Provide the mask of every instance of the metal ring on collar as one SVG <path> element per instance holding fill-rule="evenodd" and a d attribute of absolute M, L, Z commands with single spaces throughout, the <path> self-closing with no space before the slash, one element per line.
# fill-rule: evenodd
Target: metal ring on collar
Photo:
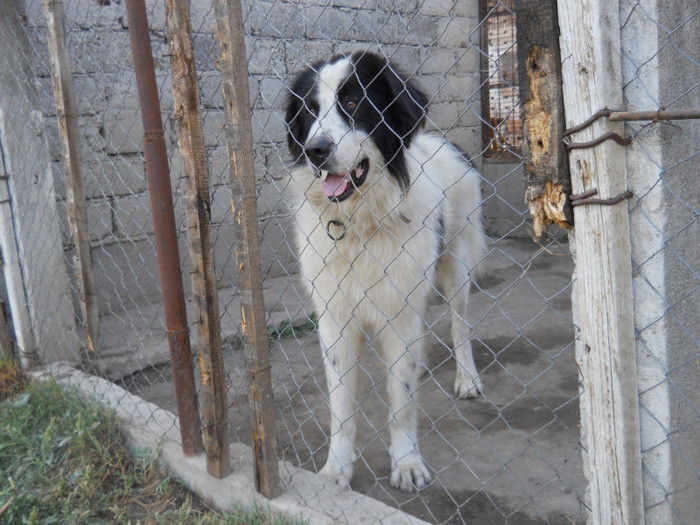
<path fill-rule="evenodd" d="M 326 227 L 326 231 L 328 236 L 334 241 L 338 241 L 344 238 L 347 231 L 347 228 L 343 222 L 337 219 L 332 219 L 327 222 Z M 330 229 L 330 225 L 339 226 L 343 228 L 342 233 L 337 237 L 331 234 Z"/>

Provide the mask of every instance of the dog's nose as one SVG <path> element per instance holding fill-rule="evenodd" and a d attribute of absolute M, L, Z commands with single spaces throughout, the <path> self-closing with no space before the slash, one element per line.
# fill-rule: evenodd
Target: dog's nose
<path fill-rule="evenodd" d="M 329 139 L 323 136 L 321 136 L 313 139 L 306 144 L 304 150 L 305 154 L 314 166 L 320 169 L 329 159 L 333 150 L 333 144 Z"/>

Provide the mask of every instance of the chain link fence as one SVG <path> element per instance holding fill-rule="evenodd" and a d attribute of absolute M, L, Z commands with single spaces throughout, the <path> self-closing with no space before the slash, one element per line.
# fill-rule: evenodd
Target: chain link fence
<path fill-rule="evenodd" d="M 294 161 L 287 152 L 284 112 L 294 74 L 320 60 L 369 48 L 412 75 L 429 96 L 426 126 L 459 146 L 480 171 L 484 233 L 489 245 L 470 293 L 468 322 L 483 392 L 477 399 L 457 399 L 453 392 L 455 370 L 449 306 L 434 293 L 424 314 L 425 370 L 415 394 L 418 411 L 418 442 L 433 480 L 421 493 L 406 493 L 391 487 L 386 363 L 375 338 L 369 336 L 358 364 L 356 465 L 352 489 L 425 521 L 436 523 L 583 523 L 586 519 L 587 483 L 583 473 L 579 409 L 580 381 L 574 354 L 575 329 L 570 298 L 573 264 L 566 232 L 552 229 L 534 243 L 523 195 L 514 29 L 517 2 L 464 0 L 441 2 L 363 0 L 342 2 L 251 1 L 243 4 L 251 101 L 262 262 L 279 458 L 308 471 L 320 471 L 328 454 L 332 418 L 317 326 L 322 313 L 313 306 L 300 268 L 294 234 L 297 218 L 290 194 Z M 12 205 L 15 243 L 3 242 L 8 292 L 14 285 L 8 274 L 6 246 L 17 244 L 17 260 L 43 263 L 20 265 L 27 300 L 11 303 L 16 338 L 26 363 L 67 360 L 171 412 L 176 412 L 143 156 L 144 142 L 123 2 L 65 2 L 69 46 L 78 112 L 87 212 L 99 311 L 100 352 L 88 353 L 78 302 L 49 59 L 44 15 L 40 0 L 11 0 L 0 14 L 1 129 L 0 142 Z M 636 195 L 630 204 L 646 521 L 650 523 L 690 523 L 699 485 L 697 449 L 698 389 L 692 384 L 698 368 L 697 299 L 697 186 L 687 174 L 697 170 L 700 135 L 697 121 L 627 124 L 629 185 Z M 211 214 L 225 365 L 230 440 L 251 445 L 247 374 L 243 352 L 226 145 L 224 107 L 214 11 L 210 1 L 192 0 L 192 26 L 210 180 Z M 665 7 L 623 0 L 620 10 L 625 105 L 630 109 L 699 107 L 700 88 L 691 72 L 699 69 L 696 35 L 700 17 L 690 6 Z M 190 291 L 183 175 L 177 145 L 177 116 L 173 104 L 164 4 L 149 2 L 149 21 L 168 150 L 185 287 Z M 334 502 L 309 495 L 293 472 L 283 488 L 329 516 L 338 512 Z M 32 330 L 17 329 L 23 311 Z M 341 519 L 352 524 L 353 508 L 345 508 Z M 193 319 L 193 302 L 188 299 L 189 320 Z"/>
<path fill-rule="evenodd" d="M 699 369 L 698 296 L 700 283 L 697 251 L 699 195 L 696 182 L 700 163 L 700 123 L 696 116 L 690 120 L 628 122 L 625 132 L 633 141 L 627 156 L 629 184 L 635 195 L 630 211 L 637 347 L 644 500 L 647 523 L 691 523 L 696 519 L 692 511 L 700 490 L 700 458 L 696 430 L 700 421 L 700 400 L 695 379 Z M 693 3 L 668 5 L 621 1 L 622 58 L 625 105 L 629 111 L 649 109 L 697 110 L 700 106 L 700 86 L 697 81 L 700 63 L 697 32 L 700 27 L 700 10 Z"/>

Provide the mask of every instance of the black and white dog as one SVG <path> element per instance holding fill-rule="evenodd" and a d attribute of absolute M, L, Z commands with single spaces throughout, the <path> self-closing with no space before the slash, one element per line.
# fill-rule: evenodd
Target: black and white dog
<path fill-rule="evenodd" d="M 423 369 L 421 352 L 428 329 L 424 318 L 431 291 L 437 287 L 451 305 L 452 335 L 457 368 L 454 390 L 457 397 L 475 397 L 483 389 L 472 357 L 471 330 L 466 320 L 471 270 L 485 252 L 485 238 L 481 230 L 480 176 L 459 151 L 439 135 L 423 131 L 427 98 L 415 81 L 396 70 L 387 60 L 369 52 L 359 52 L 349 56 L 339 55 L 302 71 L 294 80 L 287 106 L 288 145 L 295 162 L 292 173 L 301 270 L 319 316 L 319 331 L 330 398 L 331 430 L 329 455 L 321 472 L 342 486 L 350 483 L 356 458 L 354 417 L 360 406 L 356 389 L 359 354 L 369 338 L 380 347 L 387 370 L 392 464 L 391 485 L 406 491 L 421 490 L 431 479 L 418 448 L 416 411 L 413 397 Z"/>

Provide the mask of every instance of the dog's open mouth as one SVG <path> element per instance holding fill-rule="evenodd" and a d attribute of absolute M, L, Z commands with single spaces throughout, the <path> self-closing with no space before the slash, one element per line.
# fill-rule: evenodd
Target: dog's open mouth
<path fill-rule="evenodd" d="M 338 202 L 342 201 L 352 195 L 355 189 L 360 187 L 365 181 L 369 166 L 369 160 L 365 158 L 357 164 L 347 173 L 332 173 L 321 170 L 322 187 L 325 194 L 330 200 Z"/>

